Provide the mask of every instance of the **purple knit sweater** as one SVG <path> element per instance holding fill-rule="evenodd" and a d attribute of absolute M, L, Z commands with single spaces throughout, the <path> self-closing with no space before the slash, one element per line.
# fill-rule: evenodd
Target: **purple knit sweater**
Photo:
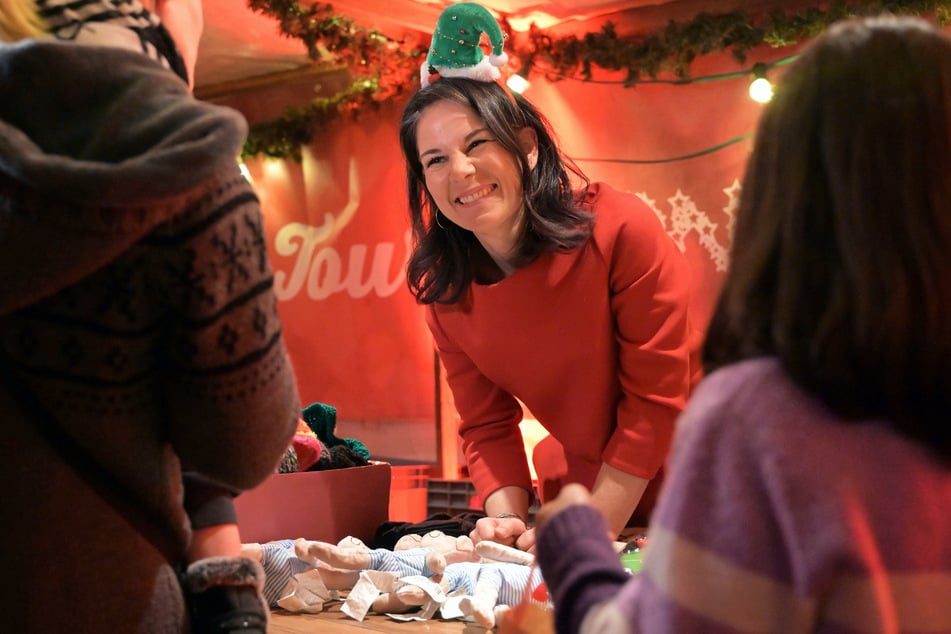
<path fill-rule="evenodd" d="M 558 632 L 726 632 L 951 632 L 951 469 L 921 446 L 902 438 L 876 420 L 845 424 L 793 385 L 774 359 L 747 361 L 714 373 L 702 383 L 679 422 L 667 476 L 651 525 L 643 572 L 632 577 L 620 566 L 598 513 L 589 507 L 570 507 L 539 530 L 538 558 L 555 604 Z"/>

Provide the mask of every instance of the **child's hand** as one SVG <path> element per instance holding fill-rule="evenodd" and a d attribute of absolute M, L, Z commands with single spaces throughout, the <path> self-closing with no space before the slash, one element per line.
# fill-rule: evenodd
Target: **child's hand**
<path fill-rule="evenodd" d="M 591 505 L 591 495 L 587 488 L 580 484 L 572 483 L 563 487 L 555 499 L 543 505 L 535 515 L 536 524 L 536 528 L 541 528 L 549 520 L 560 512 L 571 506 L 580 504 L 587 505 Z"/>

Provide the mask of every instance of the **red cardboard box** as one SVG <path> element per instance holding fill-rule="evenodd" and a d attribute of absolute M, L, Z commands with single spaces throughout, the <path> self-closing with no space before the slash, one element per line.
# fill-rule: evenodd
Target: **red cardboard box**
<path fill-rule="evenodd" d="M 369 544 L 379 526 L 388 521 L 391 469 L 388 463 L 372 462 L 368 466 L 308 472 L 274 474 L 257 487 L 238 496 L 235 501 L 242 541 L 248 543 L 301 538 L 335 543 L 347 536 L 354 536 Z"/>

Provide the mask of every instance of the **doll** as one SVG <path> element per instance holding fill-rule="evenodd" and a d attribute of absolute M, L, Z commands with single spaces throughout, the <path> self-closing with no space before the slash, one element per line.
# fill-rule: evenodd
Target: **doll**
<path fill-rule="evenodd" d="M 325 602 L 339 598 L 338 591 L 347 590 L 357 582 L 358 573 L 327 568 L 317 568 L 309 562 L 299 559 L 295 553 L 293 540 L 286 539 L 263 543 L 248 543 L 242 545 L 242 555 L 260 562 L 265 574 L 263 595 L 270 608 L 280 607 L 292 612 L 316 613 L 322 611 Z"/>
<path fill-rule="evenodd" d="M 445 618 L 469 618 L 488 628 L 494 627 L 505 610 L 522 602 L 528 590 L 533 603 L 547 605 L 547 595 L 539 572 L 532 567 L 534 555 L 487 540 L 474 545 L 468 537 L 453 537 L 437 530 L 423 535 L 406 534 L 396 544 L 393 550 L 368 548 L 359 538 L 347 537 L 336 544 L 303 539 L 245 545 L 246 553 L 257 557 L 266 571 L 265 596 L 271 605 L 299 612 L 319 612 L 326 601 L 340 599 L 339 591 L 348 591 L 342 611 L 358 621 L 369 612 L 396 615 L 418 610 L 412 618 L 429 618 L 441 609 Z"/>
<path fill-rule="evenodd" d="M 509 562 L 484 562 L 473 568 L 467 568 L 460 572 L 471 577 L 464 583 L 472 588 L 471 593 L 461 599 L 459 607 L 463 615 L 490 629 L 494 628 L 504 613 L 526 601 L 545 606 L 549 606 L 549 598 L 540 571 L 533 566 Z M 446 576 L 453 572 L 447 568 Z"/>
<path fill-rule="evenodd" d="M 378 584 L 385 584 L 385 574 L 393 581 L 406 576 L 427 577 L 442 572 L 450 562 L 479 559 L 469 537 L 454 537 L 437 530 L 423 535 L 408 534 L 401 537 L 392 550 L 368 548 L 358 537 L 345 537 L 336 544 L 302 539 L 243 544 L 242 554 L 260 562 L 265 571 L 264 597 L 270 607 L 281 607 L 293 612 L 320 612 L 327 601 L 339 599 L 341 591 L 350 591 L 359 583 L 361 572 L 371 570 L 381 573 L 375 578 Z M 418 598 L 416 592 L 411 592 L 409 602 L 401 600 L 396 596 L 382 596 L 372 610 L 380 613 L 406 611 L 424 602 L 425 592 Z"/>
<path fill-rule="evenodd" d="M 534 565 L 534 555 L 514 548 L 493 542 L 483 541 L 476 544 L 476 552 L 481 556 L 478 563 L 464 562 L 447 566 L 439 582 L 448 596 L 461 595 L 458 605 L 459 615 L 468 618 L 489 629 L 493 629 L 505 611 L 526 601 L 550 608 L 547 591 L 540 573 Z M 443 616 L 447 618 L 457 616 L 444 606 Z"/>
<path fill-rule="evenodd" d="M 296 557 L 315 566 L 320 570 L 331 570 L 342 579 L 349 574 L 350 592 L 343 611 L 357 620 L 362 620 L 367 612 L 382 613 L 404 613 L 434 602 L 440 603 L 445 599 L 440 589 L 426 580 L 443 572 L 452 563 L 480 560 L 472 541 L 466 536 L 455 537 L 439 531 L 431 531 L 423 535 L 407 534 L 399 539 L 393 549 L 371 549 L 355 538 L 346 538 L 336 545 L 325 542 L 299 539 L 295 542 Z M 415 584 L 399 581 L 412 578 Z"/>
<path fill-rule="evenodd" d="M 298 558 L 316 565 L 322 564 L 338 570 L 353 571 L 371 570 L 392 572 L 400 576 L 422 575 L 428 577 L 442 572 L 448 564 L 463 561 L 477 561 L 479 557 L 470 538 L 465 536 L 454 537 L 439 531 L 432 531 L 424 535 L 407 534 L 398 540 L 393 550 L 383 549 L 370 549 L 358 539 L 349 537 L 334 545 L 326 542 L 298 539 L 295 543 L 295 551 Z"/>
<path fill-rule="evenodd" d="M 497 543 L 484 541 L 474 546 L 449 552 L 435 559 L 442 565 L 414 567 L 405 566 L 409 558 L 420 561 L 418 548 L 394 552 L 384 558 L 390 564 L 394 559 L 402 567 L 398 573 L 394 568 L 388 571 L 394 575 L 406 573 L 399 577 L 383 578 L 377 576 L 381 569 L 372 569 L 373 576 L 364 571 L 353 593 L 347 597 L 343 611 L 357 620 L 362 620 L 368 612 L 396 615 L 418 610 L 412 618 L 428 619 L 439 609 L 444 618 L 469 618 L 488 628 L 493 628 L 504 611 L 524 601 L 527 593 L 530 602 L 544 606 L 550 605 L 541 575 L 533 566 L 534 555 Z M 350 558 L 353 554 L 334 551 L 336 558 L 327 562 L 333 565 L 359 565 L 368 561 L 365 556 Z M 438 536 L 435 540 L 445 547 L 449 542 Z M 422 542 L 424 550 L 428 539 L 424 537 Z M 316 554 L 318 550 L 311 545 L 311 553 Z"/>

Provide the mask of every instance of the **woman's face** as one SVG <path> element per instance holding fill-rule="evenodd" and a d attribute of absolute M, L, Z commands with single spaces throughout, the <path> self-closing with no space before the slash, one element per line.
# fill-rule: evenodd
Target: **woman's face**
<path fill-rule="evenodd" d="M 472 231 L 485 245 L 488 240 L 496 250 L 511 248 L 519 237 L 523 207 L 523 194 L 520 169 L 516 158 L 504 149 L 472 109 L 450 101 L 440 101 L 426 108 L 419 117 L 416 136 L 426 186 L 442 214 L 461 227 Z M 527 127 L 518 134 L 533 168 L 537 157 L 537 147 L 534 131 Z"/>

